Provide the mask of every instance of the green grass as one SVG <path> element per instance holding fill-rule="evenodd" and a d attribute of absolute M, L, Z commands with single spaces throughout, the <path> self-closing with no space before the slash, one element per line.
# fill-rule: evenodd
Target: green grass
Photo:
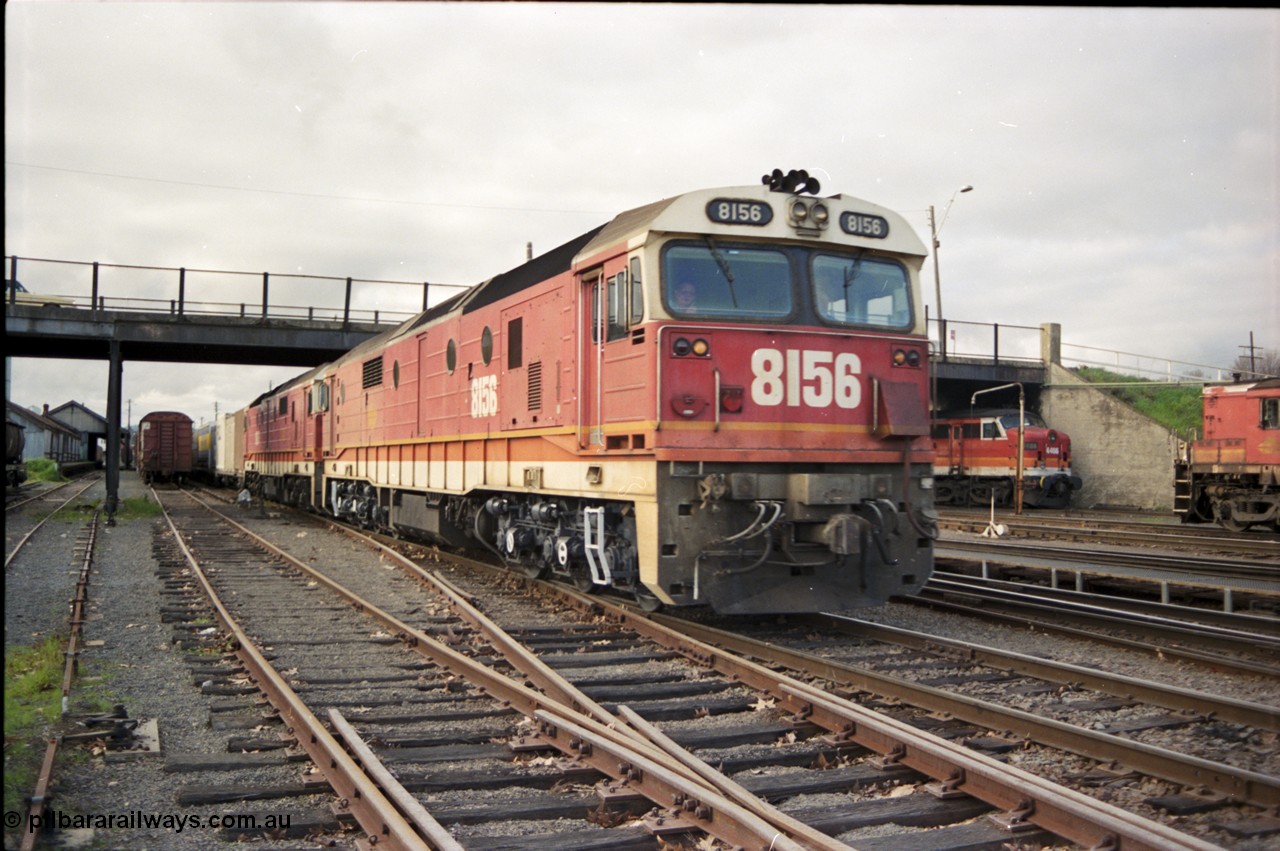
<path fill-rule="evenodd" d="M 1127 387 L 1104 387 L 1098 388 L 1120 399 L 1143 414 L 1170 429 L 1184 434 L 1194 429 L 1199 434 L 1202 430 L 1202 392 L 1200 386 L 1169 386 L 1093 367 L 1080 367 L 1073 370 L 1080 378 L 1093 383 L 1127 383 Z"/>
<path fill-rule="evenodd" d="M 50 459 L 30 459 L 26 463 L 28 481 L 64 482 L 69 481 L 59 474 L 56 462 Z"/>
<path fill-rule="evenodd" d="M 118 507 L 115 519 L 122 520 L 147 519 L 160 516 L 162 512 L 160 506 L 146 497 L 125 498 Z"/>
<path fill-rule="evenodd" d="M 65 665 L 63 639 L 51 636 L 35 647 L 5 647 L 4 718 L 4 804 L 6 812 L 26 812 L 25 798 L 33 792 L 46 746 L 48 732 L 61 718 L 61 682 Z"/>

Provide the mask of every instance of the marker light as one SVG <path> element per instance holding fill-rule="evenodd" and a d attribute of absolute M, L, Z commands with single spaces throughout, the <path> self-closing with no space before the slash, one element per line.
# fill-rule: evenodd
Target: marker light
<path fill-rule="evenodd" d="M 695 356 L 702 357 L 706 357 L 709 353 L 709 344 L 707 340 L 700 338 L 693 341 L 692 346 L 692 352 Z"/>
<path fill-rule="evenodd" d="M 913 350 L 895 349 L 892 355 L 892 362 L 894 366 L 899 367 L 906 366 L 912 368 L 919 368 L 921 364 L 921 357 L 919 351 Z"/>
<path fill-rule="evenodd" d="M 692 345 L 688 339 L 684 338 L 676 338 L 673 342 L 672 350 L 674 355 L 678 357 L 683 357 L 688 355 L 692 349 Z"/>

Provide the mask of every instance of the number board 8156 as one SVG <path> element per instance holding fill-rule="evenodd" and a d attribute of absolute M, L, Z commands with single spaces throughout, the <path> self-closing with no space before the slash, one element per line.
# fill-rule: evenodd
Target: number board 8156
<path fill-rule="evenodd" d="M 710 221 L 721 224 L 764 226 L 769 224 L 774 216 L 771 206 L 765 202 L 750 200 L 723 198 L 715 198 L 707 204 L 706 215 Z"/>

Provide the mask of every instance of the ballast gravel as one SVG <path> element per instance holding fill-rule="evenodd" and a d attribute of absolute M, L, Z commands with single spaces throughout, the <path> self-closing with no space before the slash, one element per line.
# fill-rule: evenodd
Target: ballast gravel
<path fill-rule="evenodd" d="M 161 620 L 161 607 L 171 604 L 158 573 L 152 545 L 160 519 L 125 519 L 100 531 L 89 593 L 89 616 L 83 630 L 86 641 L 66 719 L 51 719 L 46 734 L 81 732 L 74 719 L 122 703 L 131 719 L 155 719 L 159 730 L 160 754 L 120 754 L 82 746 L 64 748 L 55 770 L 55 784 L 46 808 L 71 827 L 51 838 L 65 847 L 184 850 L 222 847 L 226 841 L 217 830 L 193 826 L 192 816 L 203 822 L 230 814 L 323 819 L 332 799 L 326 794 L 214 805 L 184 806 L 177 801 L 180 790 L 197 784 L 271 787 L 300 783 L 305 762 L 193 774 L 166 771 L 168 760 L 178 755 L 226 753 L 230 731 L 214 728 L 213 717 L 226 712 L 242 716 L 261 711 L 251 699 L 203 694 L 184 650 L 175 643 L 175 627 Z M 1089 642 L 984 624 L 962 616 L 892 603 L 859 611 L 855 616 L 874 622 L 1093 667 L 1261 703 L 1280 704 L 1274 680 L 1212 672 L 1200 666 L 1173 664 L 1144 654 L 1100 649 Z M 5 580 L 5 647 L 34 645 L 50 635 L 66 636 L 69 605 L 78 571 L 75 541 L 91 512 L 74 511 L 61 514 L 36 534 L 8 571 Z M 353 833 L 325 833 L 305 838 L 255 837 L 250 848 L 355 848 Z M 255 531 L 272 530 L 274 538 L 321 545 L 329 533 L 312 526 L 304 530 L 281 517 L 253 517 Z M 144 498 L 147 492 L 135 474 L 121 473 L 121 498 Z M 1144 793 L 1141 788 L 1117 786 L 1113 802 L 1122 807 Z M 6 814 L 5 848 L 18 848 L 26 822 L 13 829 Z M 105 488 L 101 482 L 77 501 L 86 504 L 103 501 Z M 1046 769 L 1014 751 L 1010 761 L 1034 773 Z M 1260 851 L 1270 840 L 1243 840 L 1224 847 Z M 10 532 L 6 522 L 6 551 L 19 534 Z M 238 731 L 271 737 L 273 730 Z M 147 819 L 163 823 L 152 828 L 138 825 Z"/>

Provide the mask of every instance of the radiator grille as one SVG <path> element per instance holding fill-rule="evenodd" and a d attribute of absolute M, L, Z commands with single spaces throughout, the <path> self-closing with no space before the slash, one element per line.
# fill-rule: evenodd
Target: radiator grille
<path fill-rule="evenodd" d="M 379 356 L 380 357 L 364 362 L 363 367 L 363 374 L 362 389 L 367 389 L 381 385 L 383 381 L 383 357 Z"/>
<path fill-rule="evenodd" d="M 542 404 L 542 366 L 541 361 L 529 363 L 527 372 L 528 380 L 528 410 L 541 410 Z"/>

